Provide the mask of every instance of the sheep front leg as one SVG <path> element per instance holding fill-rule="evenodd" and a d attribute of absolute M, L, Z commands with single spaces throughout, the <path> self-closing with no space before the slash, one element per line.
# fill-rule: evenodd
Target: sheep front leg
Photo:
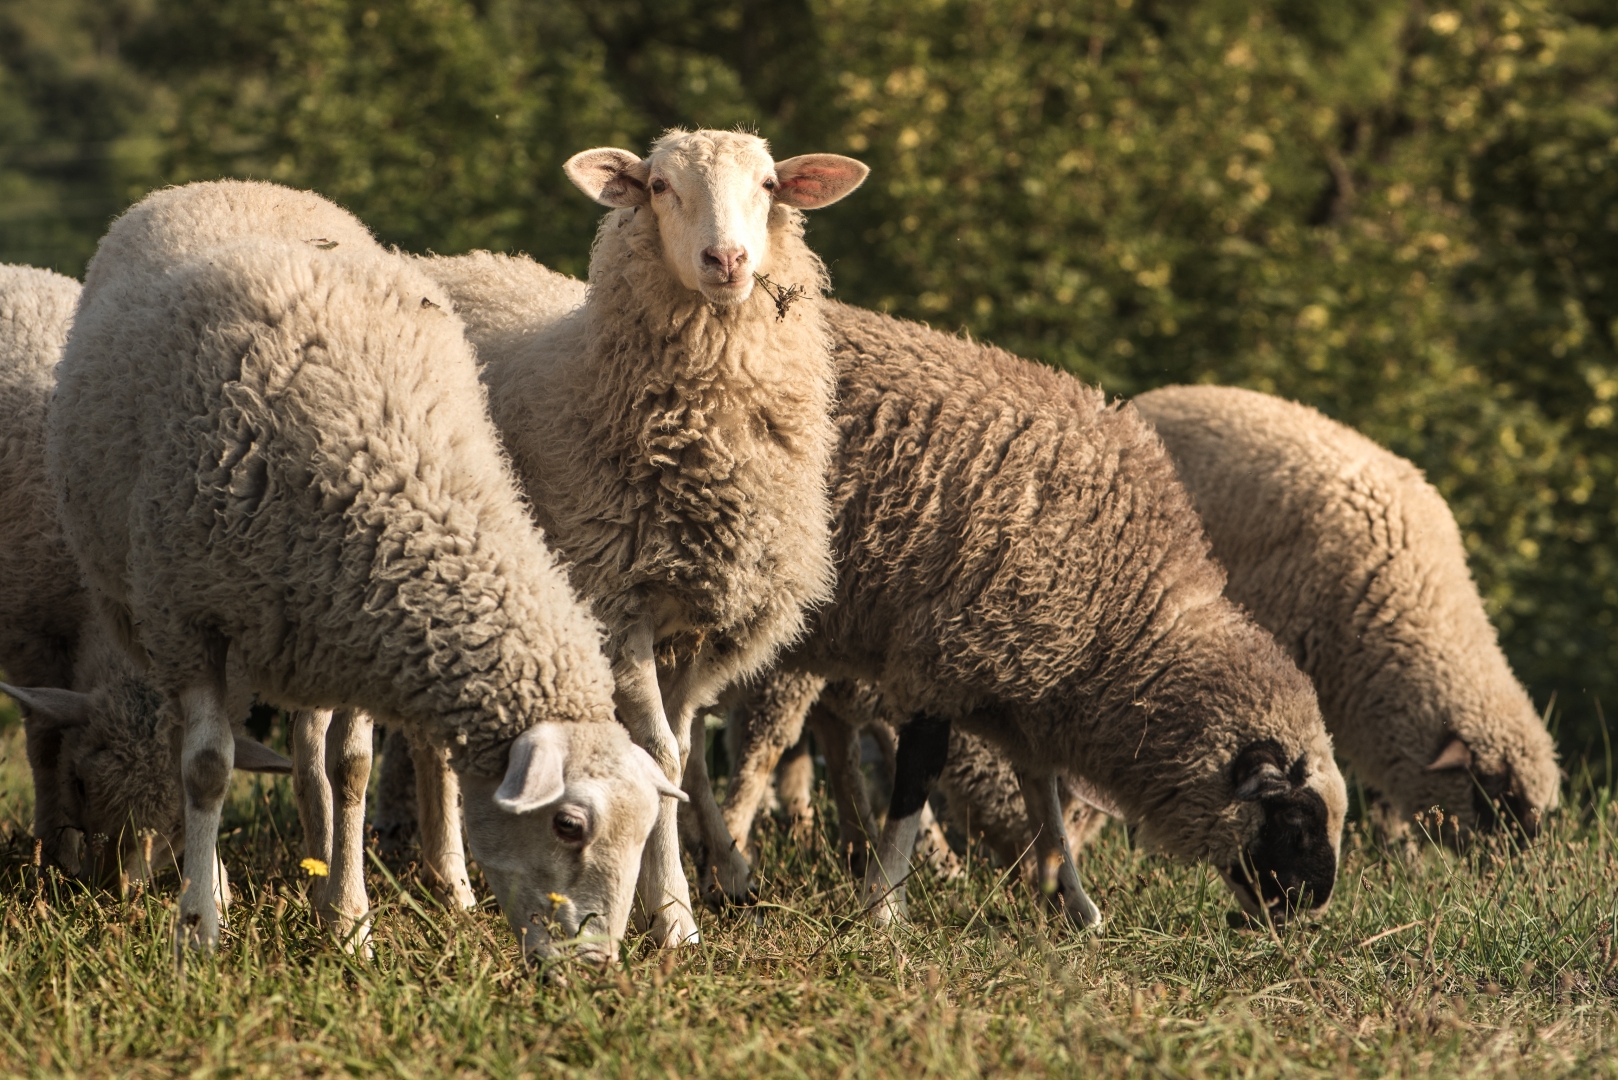
<path fill-rule="evenodd" d="M 424 869 L 436 895 L 447 906 L 468 910 L 475 906 L 476 899 L 470 886 L 462 828 L 462 814 L 459 778 L 449 765 L 448 749 L 432 744 L 418 733 L 409 735 L 409 746 L 415 769 L 417 801 L 417 821 Z"/>
<path fill-rule="evenodd" d="M 950 721 L 917 713 L 899 731 L 895 765 L 895 778 L 888 816 L 878 840 L 875 856 L 866 869 L 865 891 L 867 907 L 879 928 L 903 918 L 906 913 L 905 883 L 928 795 L 947 762 Z"/>
<path fill-rule="evenodd" d="M 727 833 L 735 839 L 741 852 L 748 850 L 751 829 L 778 763 L 786 750 L 801 740 L 806 715 L 825 685 L 823 677 L 778 671 L 770 676 L 759 690 L 748 695 L 736 708 L 743 714 L 741 745 L 732 766 L 732 774 L 722 814 Z"/>
<path fill-rule="evenodd" d="M 1034 837 L 1033 843 L 1041 886 L 1048 898 L 1061 909 L 1076 926 L 1085 928 L 1098 927 L 1102 919 L 1099 910 L 1083 888 L 1072 859 L 1056 775 L 1042 775 L 1018 769 L 1017 774 Z"/>
<path fill-rule="evenodd" d="M 319 908 L 322 919 L 335 929 L 348 948 L 369 955 L 370 910 L 364 880 L 364 853 L 366 796 L 372 765 L 372 720 L 365 712 L 353 709 L 336 710 L 325 737 L 325 767 L 333 811 L 329 876 Z"/>
<path fill-rule="evenodd" d="M 332 710 L 298 710 L 291 715 L 292 778 L 294 795 L 303 832 L 305 855 L 328 865 L 332 862 L 332 836 L 333 818 L 332 790 L 327 778 L 325 761 L 327 733 L 332 721 Z M 327 879 L 316 876 L 310 879 L 307 890 L 310 903 L 317 911 L 323 908 Z"/>
<path fill-rule="evenodd" d="M 649 616 L 639 616 L 630 626 L 614 660 L 615 698 L 620 717 L 636 743 L 646 749 L 671 783 L 680 784 L 684 764 L 679 746 L 664 710 L 655 664 L 653 626 Z M 646 927 L 658 947 L 673 947 L 701 940 L 691 907 L 690 892 L 681 861 L 676 807 L 672 799 L 661 799 L 655 826 L 643 850 L 637 893 L 640 902 L 635 924 Z"/>
<path fill-rule="evenodd" d="M 707 883 L 703 890 L 711 904 L 748 903 L 757 898 L 751 883 L 751 867 L 736 843 L 717 804 L 706 765 L 705 744 L 706 733 L 703 721 L 696 716 L 698 708 L 712 699 L 715 688 L 711 664 L 700 654 L 674 678 L 665 701 L 685 768 L 682 782 L 696 818 L 703 843 L 705 858 L 699 872 Z"/>
<path fill-rule="evenodd" d="M 184 727 L 181 762 L 185 829 L 185 883 L 180 900 L 176 942 L 177 951 L 190 947 L 209 951 L 217 946 L 221 924 L 220 902 L 222 898 L 217 844 L 222 808 L 229 787 L 234 761 L 234 739 L 225 698 L 217 687 L 188 689 L 180 694 L 178 702 Z"/>

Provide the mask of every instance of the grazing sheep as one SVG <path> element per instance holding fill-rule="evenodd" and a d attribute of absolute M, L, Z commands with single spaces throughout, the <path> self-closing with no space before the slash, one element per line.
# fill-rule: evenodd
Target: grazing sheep
<path fill-rule="evenodd" d="M 244 713 L 249 693 L 294 709 L 361 708 L 452 747 L 472 848 L 528 954 L 553 954 L 552 928 L 570 939 L 599 921 L 578 951 L 605 960 L 628 921 L 635 869 L 662 795 L 680 795 L 613 719 L 611 671 L 600 649 L 601 629 L 575 599 L 522 504 L 499 447 L 470 351 L 446 296 L 405 260 L 382 251 L 354 218 L 319 197 L 269 184 L 222 181 L 151 194 L 111 226 L 92 263 L 49 417 L 47 451 L 67 537 L 100 607 L 182 717 L 187 886 L 180 900 L 179 941 L 208 947 L 218 939 L 218 917 L 209 899 L 219 816 L 232 755 L 228 717 Z M 352 785 L 370 767 L 368 746 L 342 781 Z"/>
<path fill-rule="evenodd" d="M 812 634 L 785 662 L 823 675 L 869 678 L 908 720 L 902 729 L 893 801 L 866 882 L 880 922 L 902 912 L 902 883 L 927 785 L 943 770 L 951 725 L 987 738 L 1017 765 L 1038 831 L 1037 859 L 1060 861 L 1060 895 L 1069 914 L 1083 925 L 1098 920 L 1067 855 L 1055 779 L 1061 771 L 1087 779 L 1139 824 L 1142 839 L 1175 855 L 1215 864 L 1249 913 L 1282 917 L 1298 905 L 1325 903 L 1334 881 L 1346 795 L 1310 685 L 1270 637 L 1221 593 L 1225 582 L 1162 444 L 1131 408 L 1106 408 L 1100 393 L 1063 374 L 979 344 L 873 313 L 829 303 L 826 312 L 839 369 L 838 444 L 832 465 L 833 543 L 839 571 L 834 599 L 814 616 Z"/>
<path fill-rule="evenodd" d="M 603 219 L 593 252 L 588 293 L 581 307 L 553 320 L 570 287 L 554 281 L 525 292 L 534 264 L 485 255 L 422 264 L 448 289 L 474 338 L 497 425 L 545 533 L 569 568 L 573 583 L 608 627 L 620 716 L 673 782 L 685 772 L 694 713 L 802 633 L 804 610 L 826 599 L 833 576 L 827 540 L 826 467 L 833 436 L 829 413 L 835 378 L 821 317 L 825 269 L 803 241 L 803 210 L 828 205 L 856 188 L 868 170 L 852 159 L 821 153 L 774 162 L 763 139 L 739 133 L 675 130 L 658 139 L 646 160 L 618 149 L 589 150 L 570 159 L 565 170 L 581 191 L 614 210 Z M 672 810 L 666 808 L 647 847 L 640 892 L 655 941 L 670 946 L 697 938 Z M 721 890 L 732 897 L 748 894 L 748 872 L 704 783 L 695 810 Z"/>
<path fill-rule="evenodd" d="M 89 884 L 121 888 L 132 881 L 145 881 L 171 858 L 181 840 L 179 802 L 170 737 L 173 719 L 138 670 L 110 643 L 93 617 L 78 569 L 62 535 L 45 464 L 45 425 L 55 374 L 80 291 L 78 283 L 49 271 L 19 266 L 0 266 L 0 521 L 0 666 L 17 685 L 0 685 L 21 704 L 34 787 L 34 830 L 43 858 Z M 283 773 L 290 764 L 269 750 L 237 734 L 236 766 Z"/>
<path fill-rule="evenodd" d="M 1265 394 L 1234 388 L 1183 386 L 1157 390 L 1136 398 L 1135 407 L 1157 428 L 1205 524 L 1215 555 L 1230 575 L 1226 591 L 1276 637 L 1313 681 L 1335 746 L 1376 795 L 1382 818 L 1396 833 L 1408 830 L 1412 816 L 1438 806 L 1451 840 L 1493 830 L 1505 819 L 1532 837 L 1543 815 L 1558 805 L 1560 780 L 1553 742 L 1502 652 L 1470 575 L 1459 530 L 1445 502 L 1414 465 L 1312 409 Z"/>

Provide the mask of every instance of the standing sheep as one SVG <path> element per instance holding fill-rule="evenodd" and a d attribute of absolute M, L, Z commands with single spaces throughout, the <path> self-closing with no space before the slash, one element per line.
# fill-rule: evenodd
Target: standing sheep
<path fill-rule="evenodd" d="M 45 463 L 46 418 L 58 364 L 80 291 L 79 283 L 46 270 L 0 265 L 0 522 L 0 668 L 19 685 L 0 685 L 23 706 L 27 752 L 34 785 L 34 833 L 45 859 L 90 884 L 109 887 L 145 880 L 171 858 L 182 838 L 170 739 L 173 718 L 138 670 L 110 643 L 93 616 L 78 569 L 62 535 Z M 237 767 L 286 772 L 286 760 L 245 737 L 235 736 Z"/>
<path fill-rule="evenodd" d="M 1086 777 L 1140 824 L 1142 839 L 1180 857 L 1213 863 L 1250 914 L 1284 916 L 1300 905 L 1325 903 L 1333 886 L 1346 795 L 1310 685 L 1268 635 L 1222 595 L 1223 577 L 1161 443 L 1131 408 L 1106 408 L 1101 395 L 1071 377 L 985 346 L 855 308 L 827 305 L 839 373 L 838 446 L 832 465 L 833 540 L 839 571 L 835 596 L 787 663 L 828 675 L 870 678 L 904 716 L 893 801 L 866 881 L 880 921 L 902 912 L 902 883 L 927 785 L 943 768 L 951 725 L 982 736 L 1011 756 L 1039 831 L 1037 856 L 1061 861 L 1060 892 L 1067 911 L 1081 925 L 1098 921 L 1063 844 L 1057 773 Z"/>
<path fill-rule="evenodd" d="M 244 712 L 249 693 L 296 708 L 362 708 L 452 746 L 472 846 L 527 954 L 553 953 L 552 926 L 571 939 L 597 918 L 596 937 L 578 942 L 582 954 L 605 960 L 627 923 L 639 853 L 665 795 L 679 795 L 613 719 L 611 672 L 600 650 L 600 628 L 577 602 L 529 519 L 502 456 L 469 348 L 445 295 L 404 260 L 383 252 L 354 218 L 316 196 L 262 183 L 214 182 L 155 192 L 115 222 L 94 257 L 51 409 L 47 448 L 66 533 L 98 604 L 182 717 L 187 885 L 180 900 L 179 941 L 212 947 L 220 925 L 210 898 L 219 815 L 233 754 L 228 719 Z"/>
<path fill-rule="evenodd" d="M 1531 836 L 1559 798 L 1560 779 L 1553 742 L 1502 652 L 1470 574 L 1459 530 L 1443 498 L 1411 463 L 1308 407 L 1256 392 L 1209 385 L 1159 389 L 1135 398 L 1135 406 L 1155 427 L 1173 457 L 1229 578 L 1227 592 L 1276 637 L 1313 681 L 1334 743 L 1363 781 L 1375 791 L 1381 819 L 1396 833 L 1408 830 L 1412 816 L 1438 806 L 1451 840 L 1493 830 L 1505 820 Z"/>
<path fill-rule="evenodd" d="M 614 210 L 602 222 L 591 259 L 589 291 L 581 307 L 552 322 L 550 303 L 566 301 L 566 286 L 507 297 L 499 273 L 519 282 L 526 262 L 487 256 L 426 262 L 470 321 L 497 425 L 545 533 L 569 568 L 574 585 L 607 625 L 620 715 L 674 783 L 685 771 L 694 712 L 802 634 L 805 610 L 826 599 L 832 581 L 825 479 L 833 435 L 829 413 L 835 378 L 822 318 L 825 269 L 803 240 L 803 210 L 829 205 L 853 190 L 868 172 L 858 161 L 816 153 L 775 163 L 764 140 L 738 133 L 675 130 L 658 139 L 646 160 L 617 148 L 584 151 L 565 164 L 568 175 L 586 194 Z M 673 812 L 666 807 L 647 849 L 640 889 L 655 941 L 673 946 L 696 938 Z M 748 871 L 704 782 L 694 808 L 721 888 L 732 897 L 748 893 Z M 509 317 L 485 310 L 505 304 Z"/>

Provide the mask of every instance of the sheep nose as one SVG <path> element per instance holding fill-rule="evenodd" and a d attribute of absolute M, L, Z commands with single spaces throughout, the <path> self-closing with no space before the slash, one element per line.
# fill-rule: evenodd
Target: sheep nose
<path fill-rule="evenodd" d="M 722 271 L 727 281 L 733 278 L 747 260 L 747 251 L 741 247 L 726 249 L 715 247 L 707 247 L 702 254 L 704 267 Z"/>

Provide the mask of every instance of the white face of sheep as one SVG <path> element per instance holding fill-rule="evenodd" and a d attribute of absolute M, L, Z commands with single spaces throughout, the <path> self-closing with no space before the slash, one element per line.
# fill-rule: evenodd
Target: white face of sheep
<path fill-rule="evenodd" d="M 602 964 L 612 960 L 631 913 L 643 848 L 651 832 L 663 797 L 685 798 L 618 724 L 543 722 L 515 739 L 503 779 L 463 775 L 464 813 L 470 849 L 495 892 L 502 910 L 530 958 L 541 961 L 567 953 Z"/>
<path fill-rule="evenodd" d="M 813 210 L 834 203 L 858 187 L 870 170 L 862 163 L 836 154 L 811 154 L 773 162 L 766 142 L 758 137 L 730 131 L 671 132 L 658 140 L 646 160 L 622 149 L 604 148 L 582 151 L 564 165 L 567 175 L 587 196 L 614 209 L 648 206 L 656 216 L 667 266 L 683 286 L 717 304 L 736 304 L 748 299 L 754 284 L 754 273 L 769 273 L 772 216 L 779 205 Z"/>

